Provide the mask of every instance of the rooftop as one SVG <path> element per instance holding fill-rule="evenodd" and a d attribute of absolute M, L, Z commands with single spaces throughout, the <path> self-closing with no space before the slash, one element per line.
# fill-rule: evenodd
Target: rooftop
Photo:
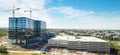
<path fill-rule="evenodd" d="M 56 36 L 56 37 L 51 39 L 56 40 L 61 40 L 74 41 L 80 41 L 83 42 L 81 41 L 86 42 L 108 42 L 106 41 L 95 37 L 87 36 L 76 36 L 78 37 L 72 36 Z"/>

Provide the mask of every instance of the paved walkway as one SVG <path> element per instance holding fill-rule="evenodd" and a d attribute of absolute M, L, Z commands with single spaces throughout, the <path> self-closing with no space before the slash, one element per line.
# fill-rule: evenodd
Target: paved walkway
<path fill-rule="evenodd" d="M 40 50 L 41 51 L 45 51 L 46 47 L 47 49 L 48 44 L 47 42 L 47 44 L 43 46 Z"/>

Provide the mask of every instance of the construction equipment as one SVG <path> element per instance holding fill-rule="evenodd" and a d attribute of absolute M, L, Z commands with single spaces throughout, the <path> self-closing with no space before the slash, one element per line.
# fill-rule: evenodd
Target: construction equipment
<path fill-rule="evenodd" d="M 32 9 L 30 7 L 30 10 L 26 10 L 23 12 L 30 12 L 30 19 L 32 16 Z"/>
<path fill-rule="evenodd" d="M 20 10 L 20 8 L 16 8 L 14 5 L 13 8 L 14 9 L 3 11 L 6 12 L 12 11 L 13 15 L 14 18 L 15 16 L 15 11 Z"/>
<path fill-rule="evenodd" d="M 37 11 L 42 9 L 34 9 L 30 8 L 29 10 L 24 10 L 24 12 L 29 12 L 30 14 L 30 18 L 32 18 L 32 11 Z"/>

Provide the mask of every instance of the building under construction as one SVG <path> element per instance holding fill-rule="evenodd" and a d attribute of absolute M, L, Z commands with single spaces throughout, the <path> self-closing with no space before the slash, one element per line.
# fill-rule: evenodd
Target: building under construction
<path fill-rule="evenodd" d="M 36 39 L 44 37 L 43 36 L 43 35 L 46 31 L 46 23 L 42 21 L 36 20 L 31 19 L 26 17 L 10 17 L 9 20 L 9 40 L 11 43 L 18 44 L 23 44 L 27 45 L 34 42 L 39 41 L 37 40 Z"/>
<path fill-rule="evenodd" d="M 48 42 L 48 46 L 51 47 L 63 48 L 72 49 L 80 50 L 94 52 L 108 52 L 109 54 L 110 50 L 110 46 L 108 41 L 102 40 L 98 38 L 92 37 L 86 37 L 80 36 L 76 37 L 70 36 L 66 37 L 68 36 L 58 36 L 55 38 L 49 39 Z"/>

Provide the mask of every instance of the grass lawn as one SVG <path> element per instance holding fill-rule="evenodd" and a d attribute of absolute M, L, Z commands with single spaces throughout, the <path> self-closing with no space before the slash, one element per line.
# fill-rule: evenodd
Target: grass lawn
<path fill-rule="evenodd" d="M 0 55 L 48 55 L 46 54 L 34 53 L 30 53 L 20 52 L 11 52 L 7 53 L 0 53 Z"/>
<path fill-rule="evenodd" d="M 120 41 L 110 41 L 111 44 L 110 45 L 112 46 L 110 47 L 120 51 Z"/>

